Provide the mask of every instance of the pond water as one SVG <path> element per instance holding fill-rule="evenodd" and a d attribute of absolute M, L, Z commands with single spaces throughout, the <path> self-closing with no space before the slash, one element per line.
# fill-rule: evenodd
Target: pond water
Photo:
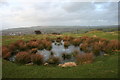
<path fill-rule="evenodd" d="M 62 54 L 64 53 L 68 54 L 72 54 L 74 51 L 78 51 L 80 53 L 84 53 L 82 50 L 81 52 L 79 47 L 75 47 L 74 45 L 67 46 L 69 47 L 67 48 L 64 47 L 64 43 L 63 40 L 60 42 L 56 42 L 56 41 L 52 43 L 52 47 L 51 51 L 45 50 L 46 49 L 42 50 L 37 50 L 39 51 L 35 54 L 40 54 L 44 56 L 44 58 L 45 61 L 50 58 L 48 57 L 50 56 L 52 51 L 54 54 L 53 55 L 60 58 L 62 62 L 63 64 L 63 62 L 74 61 L 75 60 L 74 57 L 71 57 L 71 58 L 67 60 L 68 59 L 64 60 L 63 61 Z"/>
<path fill-rule="evenodd" d="M 84 54 L 85 52 L 80 50 L 80 47 L 72 45 L 68 46 L 68 48 L 65 48 L 64 46 L 64 42 L 62 39 L 61 42 L 56 42 L 55 40 L 52 44 L 52 49 L 50 51 L 45 49 L 43 50 L 38 50 L 36 54 L 39 54 L 44 56 L 44 61 L 47 61 L 51 55 L 51 52 L 55 53 L 53 55 L 60 58 L 61 62 L 62 63 L 66 62 L 75 61 L 75 59 L 72 55 L 70 59 L 66 59 L 64 60 L 62 56 L 63 53 L 70 54 L 70 55 L 75 51 L 76 51 L 80 54 Z M 17 57 L 15 55 L 9 58 L 10 61 L 15 61 L 15 57 Z M 103 52 L 100 52 L 100 55 L 103 55 Z"/>

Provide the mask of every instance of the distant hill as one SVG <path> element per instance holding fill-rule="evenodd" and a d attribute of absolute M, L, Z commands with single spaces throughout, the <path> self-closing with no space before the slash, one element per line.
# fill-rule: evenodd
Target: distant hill
<path fill-rule="evenodd" d="M 31 34 L 35 34 L 34 31 L 36 30 L 40 30 L 43 34 L 52 33 L 62 33 L 66 32 L 79 33 L 77 32 L 82 33 L 83 33 L 87 31 L 95 29 L 102 30 L 106 29 L 107 31 L 107 28 L 112 28 L 116 29 L 119 27 L 116 25 L 112 26 L 35 26 L 29 27 L 19 28 L 15 28 L 2 30 L 2 35 L 20 35 Z"/>

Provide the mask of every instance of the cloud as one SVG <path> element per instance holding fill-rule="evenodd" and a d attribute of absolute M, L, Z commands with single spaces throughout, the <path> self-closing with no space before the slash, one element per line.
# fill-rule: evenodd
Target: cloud
<path fill-rule="evenodd" d="M 41 26 L 61 25 L 78 25 L 82 26 L 97 25 L 112 25 L 117 24 L 118 12 L 118 6 L 117 2 L 72 2 L 69 0 L 67 2 L 59 1 L 61 0 L 56 0 L 56 2 L 52 1 L 50 2 L 46 2 L 42 0 L 38 0 L 34 1 L 35 0 L 29 0 L 29 2 L 24 0 L 4 0 L 0 2 L 0 17 L 1 19 L 0 24 L 2 24 L 2 28 L 5 29 L 9 28 L 33 26 L 39 25 L 39 26 L 43 25 Z"/>

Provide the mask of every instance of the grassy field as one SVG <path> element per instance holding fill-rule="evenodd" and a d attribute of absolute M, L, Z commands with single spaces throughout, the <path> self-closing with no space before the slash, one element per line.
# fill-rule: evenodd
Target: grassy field
<path fill-rule="evenodd" d="M 115 55 L 109 56 L 100 57 L 96 58 L 95 62 L 91 64 L 88 64 L 80 65 L 76 67 L 67 68 L 63 68 L 55 66 L 28 66 L 15 64 L 8 61 L 3 60 L 3 74 L 2 72 L 3 78 L 117 78 L 118 76 L 118 54 L 113 54 Z"/>
<path fill-rule="evenodd" d="M 2 75 L 3 78 L 118 78 L 118 55 L 120 55 L 116 52 L 115 51 L 112 55 L 106 56 L 102 56 L 96 57 L 95 61 L 91 64 L 78 65 L 77 67 L 66 68 L 62 68 L 57 66 L 38 66 L 36 65 L 32 66 L 20 65 L 4 60 L 2 60 L 2 66 L 3 70 Z M 120 32 L 107 32 L 97 31 L 93 31 L 91 32 L 90 32 L 82 34 L 75 34 L 67 33 L 60 35 L 61 36 L 71 36 L 75 37 L 88 36 L 93 36 L 95 35 L 102 38 L 105 38 L 110 40 L 114 40 L 118 39 L 118 33 Z M 4 36 L 2 37 L 3 45 L 9 45 L 11 43 L 21 39 L 26 41 L 28 40 L 35 39 L 39 39 L 44 38 L 49 36 L 47 35 L 26 35 L 22 36 Z M 50 38 L 52 38 L 59 37 L 59 36 L 51 35 Z"/>

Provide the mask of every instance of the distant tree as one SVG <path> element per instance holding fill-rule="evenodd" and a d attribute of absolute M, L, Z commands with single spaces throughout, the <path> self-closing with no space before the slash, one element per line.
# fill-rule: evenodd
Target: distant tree
<path fill-rule="evenodd" d="M 42 34 L 41 31 L 37 30 L 33 32 L 35 32 L 35 34 Z"/>
<path fill-rule="evenodd" d="M 55 35 L 60 35 L 60 33 L 51 33 Z"/>

